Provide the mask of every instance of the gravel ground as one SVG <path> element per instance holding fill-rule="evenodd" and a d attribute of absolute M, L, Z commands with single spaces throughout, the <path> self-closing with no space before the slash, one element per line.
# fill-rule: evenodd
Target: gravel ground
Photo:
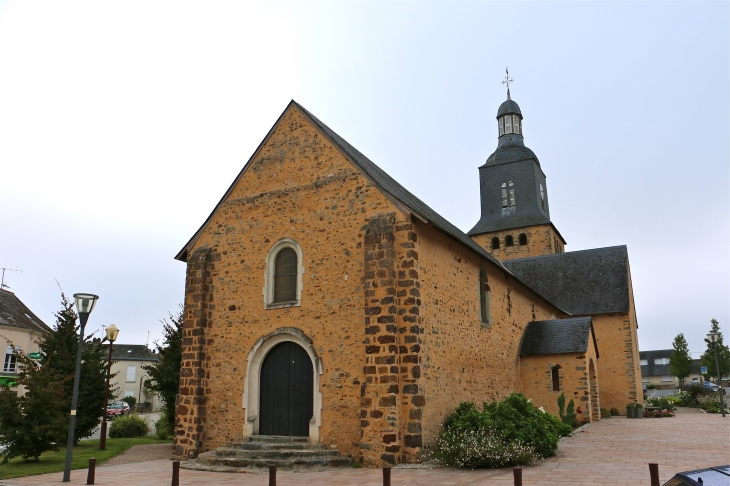
<path fill-rule="evenodd" d="M 100 464 L 99 467 L 112 466 L 158 460 L 171 458 L 173 451 L 173 447 L 171 443 L 169 444 L 154 444 L 136 445 L 124 452 Z"/>

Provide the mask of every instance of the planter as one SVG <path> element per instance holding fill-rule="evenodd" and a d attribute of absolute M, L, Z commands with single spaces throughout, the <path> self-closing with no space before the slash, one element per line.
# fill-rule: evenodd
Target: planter
<path fill-rule="evenodd" d="M 633 407 L 627 407 L 627 418 L 643 418 L 643 411 L 642 407 L 639 407 L 635 406 Z"/>

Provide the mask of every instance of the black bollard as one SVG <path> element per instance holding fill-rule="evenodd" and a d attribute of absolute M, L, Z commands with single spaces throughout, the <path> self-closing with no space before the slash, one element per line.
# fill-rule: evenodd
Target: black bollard
<path fill-rule="evenodd" d="M 87 485 L 94 485 L 95 483 L 95 474 L 96 458 L 90 458 L 89 461 L 89 467 L 87 477 Z"/>
<path fill-rule="evenodd" d="M 656 463 L 649 463 L 650 478 L 651 482 L 651 486 L 660 486 L 659 473 L 658 468 L 658 464 Z"/>
<path fill-rule="evenodd" d="M 514 486 L 522 486 L 522 474 L 523 468 L 521 467 L 513 467 Z"/>
<path fill-rule="evenodd" d="M 392 468 L 390 467 L 384 467 L 383 470 L 383 486 L 391 486 L 391 472 Z"/>
<path fill-rule="evenodd" d="M 274 465 L 270 465 L 269 468 L 269 486 L 276 486 L 276 475 L 277 467 Z"/>
<path fill-rule="evenodd" d="M 180 461 L 173 461 L 172 481 L 171 486 L 179 486 L 179 477 L 180 465 Z"/>

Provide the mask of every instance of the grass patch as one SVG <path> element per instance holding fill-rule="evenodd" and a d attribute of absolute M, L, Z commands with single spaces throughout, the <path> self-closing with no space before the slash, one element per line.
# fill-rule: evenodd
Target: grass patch
<path fill-rule="evenodd" d="M 98 450 L 99 444 L 98 439 L 80 441 L 73 451 L 72 469 L 83 469 L 88 467 L 89 458 L 97 458 L 97 466 L 107 460 L 125 451 L 134 445 L 171 443 L 171 440 L 160 440 L 153 436 L 132 438 L 107 438 L 105 451 Z M 65 464 L 66 447 L 57 452 L 49 451 L 43 453 L 38 461 L 25 461 L 19 457 L 13 458 L 5 464 L 0 464 L 0 479 L 4 479 L 57 472 L 63 472 Z"/>

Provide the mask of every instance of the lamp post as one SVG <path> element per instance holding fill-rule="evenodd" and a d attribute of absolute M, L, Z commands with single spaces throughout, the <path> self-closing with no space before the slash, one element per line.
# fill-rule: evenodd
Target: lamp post
<path fill-rule="evenodd" d="M 70 482 L 70 476 L 74 437 L 78 396 L 80 377 L 84 335 L 85 326 L 87 322 L 89 315 L 92 311 L 99 297 L 93 294 L 79 293 L 74 295 L 76 309 L 78 313 L 80 322 L 79 333 L 79 340 L 76 365 L 69 426 L 65 466 L 63 478 L 62 482 Z"/>
<path fill-rule="evenodd" d="M 716 363 L 716 371 L 719 383 L 718 390 L 720 400 L 721 412 L 723 417 L 725 417 L 725 403 L 722 385 L 722 379 L 720 375 L 719 365 L 716 346 L 719 339 L 719 333 L 714 332 L 710 332 L 707 336 L 712 344 Z"/>
<path fill-rule="evenodd" d="M 104 404 L 103 419 L 101 425 L 99 450 L 105 450 L 105 445 L 107 433 L 107 418 L 108 400 L 110 376 L 110 372 L 112 361 L 113 342 L 117 339 L 119 331 L 113 323 L 105 330 L 106 334 L 105 339 L 109 341 L 109 348 L 105 389 Z"/>

